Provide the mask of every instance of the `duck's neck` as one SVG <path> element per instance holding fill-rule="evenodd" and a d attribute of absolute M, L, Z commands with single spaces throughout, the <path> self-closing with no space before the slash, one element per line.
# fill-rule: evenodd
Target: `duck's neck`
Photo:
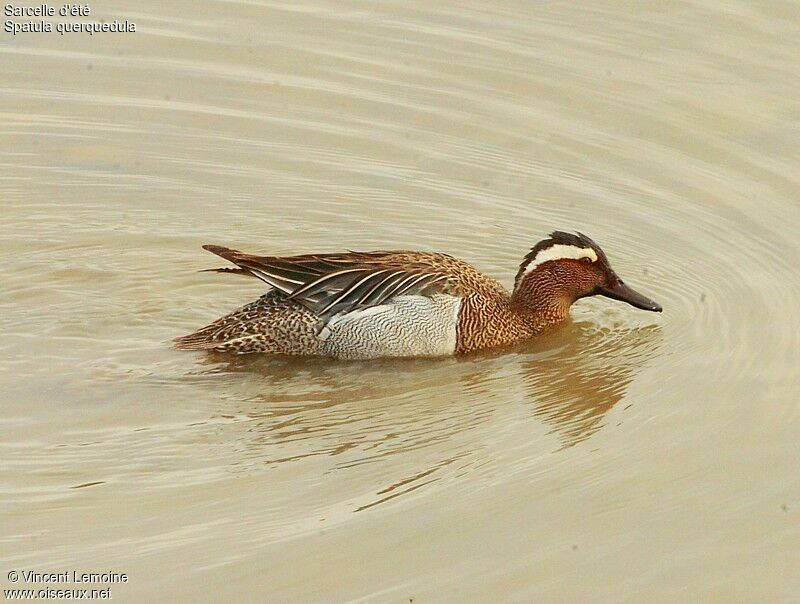
<path fill-rule="evenodd" d="M 510 302 L 512 310 L 526 323 L 533 332 L 538 332 L 549 326 L 565 320 L 569 315 L 569 310 L 573 300 L 549 272 L 537 270 L 523 277 L 517 285 L 512 294 Z"/>

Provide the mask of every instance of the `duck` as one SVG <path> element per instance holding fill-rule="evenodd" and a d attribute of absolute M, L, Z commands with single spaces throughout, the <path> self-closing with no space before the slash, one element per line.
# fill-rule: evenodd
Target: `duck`
<path fill-rule="evenodd" d="M 568 319 L 573 302 L 591 296 L 604 296 L 646 311 L 661 312 L 662 306 L 634 290 L 615 273 L 601 247 L 585 234 L 555 231 L 532 247 L 519 265 L 512 291 L 466 262 L 444 253 L 404 250 L 309 254 L 290 256 L 259 256 L 216 245 L 203 245 L 204 249 L 232 263 L 233 267 L 206 270 L 258 278 L 271 288 L 262 296 L 190 334 L 175 339 L 175 346 L 182 350 L 326 357 L 344 360 L 370 359 L 385 357 L 437 357 L 468 354 L 476 351 L 507 346 L 529 339 Z"/>

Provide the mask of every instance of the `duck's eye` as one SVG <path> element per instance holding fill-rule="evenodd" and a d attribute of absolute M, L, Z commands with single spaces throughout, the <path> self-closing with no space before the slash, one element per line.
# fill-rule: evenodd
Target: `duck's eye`
<path fill-rule="evenodd" d="M 592 264 L 593 260 L 589 257 L 583 257 L 582 259 L 581 257 L 581 262 L 585 263 L 586 264 Z"/>

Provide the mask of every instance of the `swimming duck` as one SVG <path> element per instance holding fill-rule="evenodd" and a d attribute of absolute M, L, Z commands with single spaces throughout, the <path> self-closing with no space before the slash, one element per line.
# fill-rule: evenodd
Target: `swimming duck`
<path fill-rule="evenodd" d="M 191 334 L 175 339 L 179 349 L 226 352 L 326 356 L 341 359 L 457 355 L 510 344 L 529 338 L 568 318 L 571 303 L 588 296 L 603 295 L 647 311 L 662 312 L 662 307 L 625 284 L 612 269 L 603 250 L 586 235 L 555 231 L 534 246 L 524 258 L 516 275 L 512 292 L 466 263 L 447 254 L 416 251 L 383 251 L 301 255 L 284 257 L 258 256 L 211 244 L 203 248 L 233 263 L 237 267 L 210 270 L 257 277 L 273 288 L 258 299 Z"/>

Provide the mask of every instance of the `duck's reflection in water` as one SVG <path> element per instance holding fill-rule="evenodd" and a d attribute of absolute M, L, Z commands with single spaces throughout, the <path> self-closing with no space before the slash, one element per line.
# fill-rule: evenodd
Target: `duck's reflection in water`
<path fill-rule="evenodd" d="M 662 333 L 658 326 L 623 329 L 601 329 L 591 323 L 568 323 L 564 328 L 537 341 L 531 351 L 534 356 L 521 362 L 522 375 L 535 415 L 551 426 L 553 431 L 559 434 L 564 446 L 572 446 L 588 438 L 603 426 L 604 417 L 626 394 L 628 387 L 640 369 L 657 354 Z"/>
<path fill-rule="evenodd" d="M 345 363 L 318 359 L 294 359 L 259 357 L 209 357 L 211 372 L 244 375 L 247 379 L 237 381 L 237 392 L 223 413 L 235 413 L 246 418 L 247 433 L 240 438 L 240 465 L 265 464 L 271 467 L 317 457 L 322 474 L 379 463 L 392 457 L 390 475 L 382 475 L 383 487 L 371 490 L 372 498 L 353 509 L 366 509 L 446 477 L 456 478 L 491 463 L 497 434 L 509 434 L 511 439 L 528 439 L 544 421 L 559 438 L 559 446 L 571 446 L 586 439 L 603 426 L 604 415 L 623 398 L 637 371 L 657 352 L 660 330 L 656 327 L 606 330 L 586 322 L 570 323 L 524 347 L 458 359 L 383 360 Z M 347 481 L 344 473 L 339 473 L 336 481 Z"/>

